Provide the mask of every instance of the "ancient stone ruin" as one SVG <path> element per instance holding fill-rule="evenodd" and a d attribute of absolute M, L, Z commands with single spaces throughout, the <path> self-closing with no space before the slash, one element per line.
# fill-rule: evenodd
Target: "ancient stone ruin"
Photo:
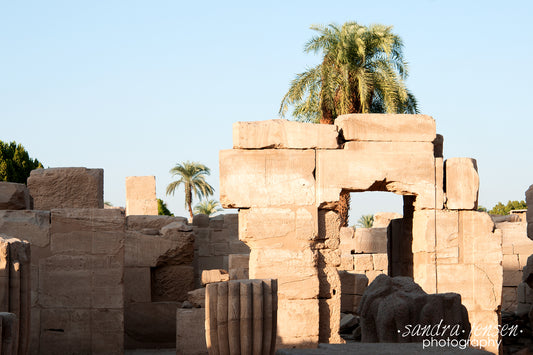
<path fill-rule="evenodd" d="M 211 217 L 197 214 L 190 223 L 185 217 L 156 216 L 155 178 L 135 177 L 127 179 L 127 208 L 104 208 L 102 169 L 58 168 L 34 170 L 26 185 L 0 182 L 0 321 L 2 354 L 63 354 L 68 353 L 121 354 L 126 349 L 175 349 L 177 354 L 189 355 L 215 353 L 215 341 L 221 354 L 236 348 L 261 347 L 261 352 L 278 354 L 375 353 L 385 350 L 412 354 L 420 349 L 420 337 L 393 333 L 409 323 L 430 324 L 439 320 L 460 325 L 468 333 L 470 344 L 496 353 L 502 349 L 498 332 L 475 331 L 514 322 L 533 328 L 533 300 L 533 211 L 498 218 L 476 210 L 479 181 L 475 159 L 466 158 L 443 158 L 443 137 L 436 134 L 435 120 L 425 115 L 348 115 L 337 118 L 336 125 L 320 125 L 279 120 L 234 123 L 234 148 L 220 152 L 221 203 L 227 208 L 239 208 L 239 213 Z M 344 227 L 338 209 L 342 195 L 365 191 L 386 191 L 404 196 L 403 215 L 379 214 L 372 229 Z M 355 324 L 360 341 L 396 341 L 403 344 L 390 345 L 355 342 L 346 345 L 342 331 Z M 526 193 L 527 204 L 533 205 L 533 184 Z M 527 336 L 517 349 L 531 343 Z M 486 353 L 468 348 L 465 353 Z M 248 309 L 257 309 L 250 319 Z M 454 339 L 465 341 L 462 333 Z"/>
<path fill-rule="evenodd" d="M 459 293 L 472 325 L 498 327 L 503 277 L 502 262 L 502 232 L 496 228 L 489 215 L 476 210 L 479 184 L 476 161 L 469 158 L 443 158 L 443 137 L 436 134 L 435 120 L 426 115 L 404 115 L 356 114 L 339 117 L 334 125 L 320 125 L 279 120 L 235 123 L 233 129 L 233 150 L 220 151 L 220 172 L 221 202 L 225 208 L 239 208 L 239 236 L 251 249 L 249 269 L 250 278 L 277 278 L 279 283 L 278 326 L 278 347 L 316 347 L 318 343 L 341 342 L 338 332 L 342 290 L 338 270 L 344 265 L 350 270 L 361 263 L 374 263 L 373 256 L 342 255 L 339 246 L 342 232 L 337 207 L 343 193 L 369 191 L 387 191 L 404 196 L 404 217 L 390 224 L 388 243 L 388 274 L 394 276 L 409 276 L 428 293 Z M 498 351 L 498 335 L 472 333 L 471 341 L 491 351 Z M 355 259 L 344 263 L 342 257 Z"/>

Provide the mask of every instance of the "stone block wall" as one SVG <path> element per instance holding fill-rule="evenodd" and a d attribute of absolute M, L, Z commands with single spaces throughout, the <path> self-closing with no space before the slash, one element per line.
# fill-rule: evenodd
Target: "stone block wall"
<path fill-rule="evenodd" d="M 33 208 L 37 210 L 50 210 L 54 208 L 104 208 L 103 193 L 103 169 L 89 169 L 81 167 L 74 168 L 59 168 L 37 169 L 32 171 L 27 181 L 27 185 L 34 204 Z"/>
<path fill-rule="evenodd" d="M 473 324 L 495 328 L 498 324 L 503 273 L 502 268 L 501 231 L 496 229 L 488 214 L 476 211 L 479 181 L 475 160 L 467 158 L 442 159 L 443 137 L 436 134 L 435 121 L 427 115 L 353 114 L 337 117 L 335 125 L 313 125 L 279 120 L 262 122 L 234 123 L 233 150 L 220 151 L 220 195 L 223 208 L 239 208 L 239 238 L 250 247 L 250 278 L 276 278 L 279 282 L 279 314 L 278 343 L 280 347 L 315 347 L 319 341 L 337 342 L 340 302 L 338 295 L 340 280 L 332 270 L 351 261 L 340 253 L 339 246 L 342 232 L 334 212 L 343 193 L 368 191 L 388 191 L 404 196 L 404 217 L 391 230 L 393 240 L 411 242 L 389 244 L 389 274 L 410 276 L 428 293 L 456 292 L 461 294 Z M 492 342 L 490 350 L 497 351 L 496 337 L 489 337 Z M 368 256 L 362 256 L 369 265 Z"/>
<path fill-rule="evenodd" d="M 519 286 L 522 281 L 523 269 L 526 265 L 528 257 L 533 254 L 533 241 L 527 237 L 527 222 L 519 219 L 513 219 L 512 216 L 508 216 L 507 221 L 496 222 L 496 228 L 502 231 L 502 244 L 503 260 L 502 258 L 503 274 L 502 307 L 502 311 L 515 312 L 518 302 Z"/>
<path fill-rule="evenodd" d="M 350 227 L 342 227 L 340 234 L 340 243 L 339 247 L 341 255 L 341 263 L 339 270 L 348 270 L 358 274 L 365 274 L 370 284 L 380 273 L 388 274 L 387 235 L 387 228 L 358 228 L 354 229 Z"/>
<path fill-rule="evenodd" d="M 223 214 L 210 218 L 205 215 L 195 215 L 193 219 L 193 228 L 195 235 L 195 252 L 194 256 L 195 276 L 195 283 L 196 287 L 200 287 L 201 283 L 201 275 L 203 270 L 218 269 L 230 270 L 229 259 L 229 254 L 240 254 L 249 255 L 250 249 L 245 243 L 239 240 L 238 229 L 239 225 L 238 214 Z"/>
<path fill-rule="evenodd" d="M 124 216 L 119 210 L 89 209 L 52 209 L 52 211 L 0 211 L 0 229 L 3 233 L 29 241 L 31 248 L 31 329 L 30 354 L 83 352 L 98 354 L 121 353 L 123 348 L 123 285 L 124 239 Z"/>
<path fill-rule="evenodd" d="M 187 224 L 186 218 L 166 216 L 145 216 L 131 215 L 126 218 L 126 231 L 124 265 L 124 324 L 125 348 L 171 348 L 175 347 L 176 331 L 176 310 L 187 297 L 187 292 L 194 289 L 194 269 L 193 265 L 194 251 L 194 235 L 192 227 Z"/>

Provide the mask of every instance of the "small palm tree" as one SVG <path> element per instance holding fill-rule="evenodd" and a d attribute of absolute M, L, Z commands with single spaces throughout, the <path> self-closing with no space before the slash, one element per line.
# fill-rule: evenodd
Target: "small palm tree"
<path fill-rule="evenodd" d="M 176 164 L 170 171 L 171 175 L 179 178 L 179 179 L 170 183 L 167 187 L 166 192 L 167 195 L 173 194 L 178 187 L 183 184 L 185 191 L 185 207 L 188 208 L 191 219 L 193 216 L 192 204 L 193 192 L 196 197 L 201 198 L 211 196 L 214 192 L 214 188 L 205 180 L 206 176 L 210 175 L 210 169 L 204 165 L 197 162 L 192 162 L 188 161 L 181 164 Z"/>
<path fill-rule="evenodd" d="M 370 214 L 371 215 L 362 215 L 358 221 L 356 225 L 357 227 L 362 228 L 372 228 L 374 220 L 374 216 Z"/>
<path fill-rule="evenodd" d="M 197 214 L 204 214 L 210 216 L 214 214 L 223 210 L 220 206 L 219 202 L 215 200 L 211 199 L 209 200 L 205 200 L 201 202 L 194 207 L 194 213 Z"/>

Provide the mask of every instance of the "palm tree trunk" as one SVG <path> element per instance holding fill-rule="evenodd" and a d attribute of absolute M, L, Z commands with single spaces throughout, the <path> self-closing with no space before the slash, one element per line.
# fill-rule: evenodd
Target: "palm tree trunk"
<path fill-rule="evenodd" d="M 191 207 L 191 203 L 188 203 L 188 207 L 191 219 L 192 221 L 193 217 L 193 212 Z"/>

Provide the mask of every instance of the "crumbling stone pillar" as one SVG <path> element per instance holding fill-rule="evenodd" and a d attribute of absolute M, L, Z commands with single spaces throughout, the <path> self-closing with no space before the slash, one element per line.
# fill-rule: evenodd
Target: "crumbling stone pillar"
<path fill-rule="evenodd" d="M 276 341 L 277 307 L 277 280 L 266 279 L 262 280 L 238 280 L 208 284 L 206 288 L 206 304 L 205 323 L 207 348 L 210 355 L 249 354 L 267 355 L 274 354 Z"/>
<path fill-rule="evenodd" d="M 0 235 L 0 311 L 12 313 L 17 317 L 7 316 L 2 322 L 10 331 L 7 333 L 12 335 L 6 339 L 6 348 L 11 348 L 11 352 L 7 351 L 6 354 L 14 354 L 25 355 L 28 351 L 30 332 L 30 308 L 31 290 L 30 243 L 1 234 Z"/>

